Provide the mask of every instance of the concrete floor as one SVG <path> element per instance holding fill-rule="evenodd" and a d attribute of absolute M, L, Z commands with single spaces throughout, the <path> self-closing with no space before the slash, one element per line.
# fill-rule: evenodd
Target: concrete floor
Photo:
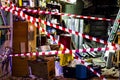
<path fill-rule="evenodd" d="M 39 78 L 33 79 L 29 77 L 15 77 L 11 76 L 10 72 L 8 75 L 1 77 L 0 76 L 0 80 L 44 80 L 46 79 Z M 78 79 L 70 78 L 59 77 L 61 76 L 57 77 L 56 77 L 53 79 L 51 80 L 76 80 Z M 110 76 L 106 76 L 104 77 L 108 80 L 120 80 L 120 78 L 114 78 Z M 87 80 L 100 80 L 100 78 L 96 77 L 94 77 L 92 78 Z M 4 72 L 3 74 L 0 68 L 0 75 L 6 74 Z M 80 80 L 81 80 L 81 79 L 80 78 Z"/>
<path fill-rule="evenodd" d="M 45 80 L 41 78 L 39 78 L 33 79 L 29 77 L 15 77 L 11 76 L 11 73 L 10 73 L 6 75 L 3 74 L 6 74 L 5 68 L 3 72 L 2 71 L 1 65 L 2 66 L 0 62 L 0 80 Z M 70 78 L 66 78 L 62 77 L 58 76 L 60 77 L 56 77 L 53 79 L 51 80 L 78 80 L 76 79 Z M 110 76 L 105 76 L 107 80 L 120 80 L 120 76 L 119 78 L 115 78 L 114 76 L 114 78 Z M 92 78 L 87 80 L 100 80 L 100 78 L 96 77 Z M 10 65 L 8 70 L 10 71 Z M 119 73 L 120 75 L 120 71 L 119 69 Z M 3 76 L 2 77 L 2 75 L 3 75 Z"/>

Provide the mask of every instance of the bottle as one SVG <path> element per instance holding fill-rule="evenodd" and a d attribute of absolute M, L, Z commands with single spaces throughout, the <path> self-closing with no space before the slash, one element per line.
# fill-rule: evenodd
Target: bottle
<path fill-rule="evenodd" d="M 35 7 L 34 4 L 34 0 L 29 0 L 30 6 L 31 7 Z"/>
<path fill-rule="evenodd" d="M 19 0 L 19 6 L 22 6 L 22 0 Z"/>

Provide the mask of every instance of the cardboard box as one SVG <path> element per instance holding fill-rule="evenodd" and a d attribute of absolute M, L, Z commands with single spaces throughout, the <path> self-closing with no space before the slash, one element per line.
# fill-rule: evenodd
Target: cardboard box
<path fill-rule="evenodd" d="M 12 76 L 21 77 L 29 76 L 29 71 L 27 59 L 25 56 L 25 58 L 19 57 L 13 57 L 12 60 Z"/>
<path fill-rule="evenodd" d="M 29 66 L 31 66 L 32 74 L 38 77 L 42 78 L 46 80 L 46 79 L 49 80 L 50 80 L 55 77 L 55 69 L 54 58 L 48 57 L 43 59 L 45 59 L 45 62 L 44 60 L 40 61 L 31 61 L 29 62 Z"/>

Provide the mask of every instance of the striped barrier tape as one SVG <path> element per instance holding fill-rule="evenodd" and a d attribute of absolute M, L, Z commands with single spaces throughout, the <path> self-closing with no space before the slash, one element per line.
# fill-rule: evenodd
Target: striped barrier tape
<path fill-rule="evenodd" d="M 115 21 L 112 19 L 102 18 L 98 17 L 88 16 L 78 15 L 65 13 L 52 12 L 46 11 L 36 10 L 25 8 L 22 9 L 20 8 L 18 8 L 18 10 L 22 11 L 20 10 L 24 11 L 34 14 L 45 14 L 58 15 L 67 16 L 76 18 L 87 19 L 96 20 L 109 21 Z M 15 7 L 15 4 L 14 4 L 8 0 L 7 1 L 10 5 Z"/>
<path fill-rule="evenodd" d="M 17 15 L 21 15 L 22 17 L 26 17 L 30 19 L 30 20 L 34 20 L 34 22 L 39 22 L 49 26 L 52 27 L 62 30 L 66 32 L 70 32 L 69 33 L 77 35 L 87 39 L 101 43 L 107 45 L 109 44 L 113 46 L 117 46 L 118 44 L 111 43 L 98 38 L 93 37 L 85 34 L 82 34 L 76 31 L 74 31 L 70 29 L 65 28 L 61 26 L 56 25 L 49 22 L 47 22 L 43 20 L 35 18 L 31 16 L 26 16 L 22 13 L 24 12 L 21 12 Z M 15 6 L 13 12 L 16 8 L 18 11 L 18 8 L 16 7 Z M 2 6 L 1 8 L 3 8 Z M 5 6 L 4 8 L 6 8 Z M 8 10 L 10 10 L 9 8 Z M 44 31 L 44 30 L 43 29 L 43 31 Z"/>
<path fill-rule="evenodd" d="M 23 9 L 22 10 L 28 12 L 29 12 L 33 14 L 38 14 L 36 13 L 41 14 L 45 14 L 58 15 L 67 16 L 76 18 L 87 19 L 97 20 L 108 21 L 114 21 L 112 19 L 102 18 L 94 17 L 90 16 L 86 16 L 78 15 L 63 13 L 53 12 L 38 10 L 34 10 L 25 8 Z M 20 7 L 18 10 L 21 10 L 21 9 Z"/>
<path fill-rule="evenodd" d="M 92 40 L 96 42 L 103 43 L 101 44 L 109 45 L 107 44 L 114 46 L 118 46 L 118 44 L 108 42 L 104 40 L 97 38 L 84 34 L 82 34 L 76 31 L 74 31 L 70 29 L 64 28 L 61 26 L 56 25 L 49 22 L 47 22 L 43 20 L 31 17 L 29 18 L 34 19 L 34 21 L 38 22 L 42 22 L 42 23 L 50 26 L 51 27 L 52 27 L 62 30 L 66 32 L 70 32 L 69 33 L 77 35 L 87 39 Z M 19 8 L 14 5 L 16 4 L 14 4 L 8 0 L 6 1 L 9 3 L 11 3 L 9 4 L 15 8 L 13 9 L 17 9 L 17 11 L 23 11 L 27 9 L 25 9 Z M 36 10 L 32 12 L 37 13 L 37 10 Z M 28 9 L 28 11 L 33 11 L 31 10 L 33 9 Z M 108 20 L 109 20 L 109 19 L 108 18 Z M 110 18 L 110 20 L 111 20 L 111 19 Z"/>
<path fill-rule="evenodd" d="M 30 19 L 30 16 L 28 17 L 28 15 L 25 15 L 25 14 L 20 13 L 20 12 L 19 13 L 14 11 L 13 9 L 10 8 L 5 8 L 6 11 L 12 12 L 12 13 L 22 17 L 22 18 L 25 18 L 33 22 L 34 22 L 34 18 Z M 96 72 L 95 74 L 103 80 L 104 79 L 105 80 L 105 78 L 104 77 L 101 77 L 102 75 L 100 75 L 100 74 L 93 70 L 92 72 Z M 21 16 L 21 14 L 23 15 Z M 85 65 L 84 63 L 83 65 Z M 3 8 L 4 9 L 4 8 Z M 99 75 L 98 75 L 99 74 Z M 100 75 L 100 76 L 99 76 Z"/>
<path fill-rule="evenodd" d="M 82 49 L 72 50 L 68 50 L 56 51 L 57 50 L 43 52 L 39 52 L 33 53 L 35 52 L 31 53 L 17 54 L 13 53 L 15 54 L 11 54 L 8 56 L 38 56 L 51 55 L 56 55 L 60 54 L 64 52 L 66 55 L 66 53 L 70 53 L 71 54 L 76 52 L 81 53 L 92 52 L 99 51 L 97 52 L 103 51 L 116 50 L 116 48 L 114 47 L 108 48 L 110 47 L 104 48 L 98 47 L 100 48 L 94 48 Z M 0 57 L 4 56 L 6 55 L 0 55 Z"/>
<path fill-rule="evenodd" d="M 55 41 L 56 43 L 58 43 L 59 46 L 61 43 L 56 40 L 55 40 L 55 38 L 53 38 L 53 37 L 43 29 L 41 27 L 39 27 L 41 29 L 41 31 L 45 32 L 52 40 Z M 15 11 L 10 8 L 3 7 L 2 9 L 5 9 L 6 11 L 9 11 L 15 14 L 20 16 L 20 13 L 16 12 L 16 13 L 14 13 Z M 23 13 L 23 14 L 21 14 L 21 17 L 23 17 L 23 15 L 26 16 L 27 19 L 30 20 L 35 26 L 39 26 L 33 21 L 34 19 L 33 20 L 32 19 L 30 19 L 30 16 L 28 16 Z M 92 50 L 94 51 L 94 48 L 91 48 L 90 51 Z M 100 49 L 102 49 L 102 48 L 98 48 L 98 51 L 100 51 Z M 116 48 L 118 48 L 118 46 Z M 85 51 L 85 49 L 83 49 Z M 24 17 L 25 18 L 25 17 Z M 32 20 L 32 21 L 31 21 Z M 106 49 L 107 49 L 107 48 Z"/>
<path fill-rule="evenodd" d="M 83 60 L 79 59 L 79 60 L 82 65 L 83 63 L 85 67 L 86 67 L 95 74 L 102 80 L 106 80 L 103 75 L 101 75 L 92 68 Z M 76 53 L 77 57 L 78 56 L 80 55 Z"/>

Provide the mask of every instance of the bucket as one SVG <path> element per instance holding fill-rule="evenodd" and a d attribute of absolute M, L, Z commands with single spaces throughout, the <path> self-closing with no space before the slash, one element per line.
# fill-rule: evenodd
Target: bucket
<path fill-rule="evenodd" d="M 83 65 L 76 65 L 76 76 L 77 80 L 87 80 L 87 68 Z"/>

